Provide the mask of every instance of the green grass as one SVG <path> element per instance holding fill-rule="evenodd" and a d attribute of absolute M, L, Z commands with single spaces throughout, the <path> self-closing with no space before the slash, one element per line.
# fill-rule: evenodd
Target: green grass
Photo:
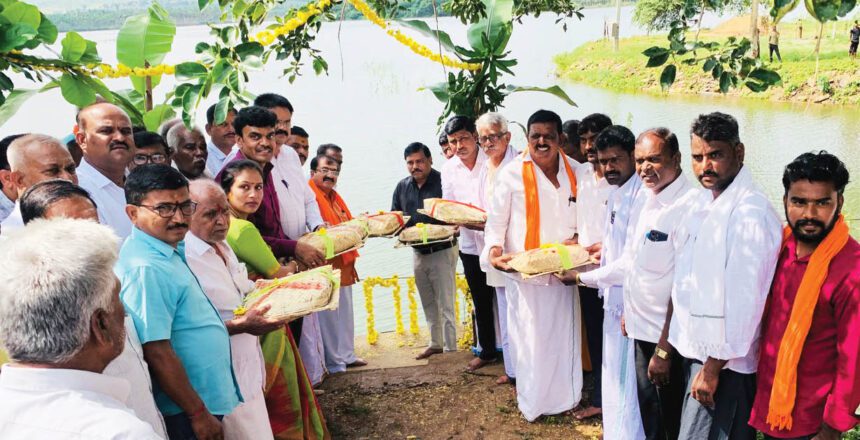
<path fill-rule="evenodd" d="M 827 31 L 821 45 L 819 77 L 817 81 L 811 81 L 815 68 L 813 29 L 812 24 L 804 25 L 804 39 L 798 39 L 796 22 L 780 26 L 781 37 L 780 48 L 784 63 L 776 62 L 770 65 L 782 76 L 783 84 L 762 93 L 755 94 L 746 89 L 730 93 L 750 98 L 798 101 L 816 101 L 826 98 L 829 103 L 850 104 L 860 104 L 860 60 L 850 60 L 847 54 L 848 43 L 847 34 L 830 39 Z M 570 52 L 560 54 L 555 57 L 557 73 L 561 78 L 619 92 L 628 92 L 661 94 L 658 77 L 662 69 L 645 67 L 647 59 L 641 52 L 654 45 L 667 46 L 665 35 L 627 38 L 620 41 L 620 48 L 618 52 L 613 51 L 611 40 L 601 40 L 588 43 Z M 718 83 L 703 73 L 700 66 L 681 66 L 670 93 L 718 93 Z M 703 31 L 701 41 L 724 41 L 726 36 L 712 36 Z M 762 58 L 767 60 L 767 38 L 762 36 Z"/>

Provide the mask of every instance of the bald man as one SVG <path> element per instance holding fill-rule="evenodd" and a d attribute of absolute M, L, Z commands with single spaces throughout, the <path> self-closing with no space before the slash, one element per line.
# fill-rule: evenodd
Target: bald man
<path fill-rule="evenodd" d="M 78 113 L 77 120 L 79 129 L 75 136 L 76 140 L 83 150 L 83 158 L 77 171 L 81 186 L 89 192 L 97 204 L 100 223 L 110 226 L 123 240 L 131 233 L 131 223 L 125 212 L 126 201 L 123 188 L 126 169 L 131 160 L 134 145 L 131 122 L 127 114 L 120 108 L 112 104 L 102 102 L 85 107 Z"/>
<path fill-rule="evenodd" d="M 42 181 L 53 179 L 62 179 L 78 183 L 74 161 L 65 146 L 57 139 L 50 136 L 38 134 L 30 134 L 19 138 L 12 142 L 6 152 L 10 167 L 10 179 L 13 183 L 17 191 L 19 199 L 28 188 Z M 20 209 L 20 201 L 16 201 L 13 211 L 0 225 L 0 233 L 5 234 L 24 225 Z"/>
<path fill-rule="evenodd" d="M 168 130 L 166 138 L 167 143 L 173 152 L 172 158 L 174 167 L 178 169 L 187 179 L 193 180 L 203 177 L 213 177 L 208 174 L 206 169 L 208 153 L 206 140 L 201 131 L 197 128 L 189 129 L 183 124 L 176 124 Z"/>

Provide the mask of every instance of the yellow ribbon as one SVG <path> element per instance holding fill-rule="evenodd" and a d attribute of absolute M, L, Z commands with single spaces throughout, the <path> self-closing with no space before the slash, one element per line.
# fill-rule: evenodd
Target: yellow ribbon
<path fill-rule="evenodd" d="M 564 245 L 556 243 L 551 243 L 549 244 L 544 244 L 540 246 L 542 250 L 543 249 L 554 248 L 558 254 L 560 258 L 562 267 L 565 271 L 573 268 L 573 264 L 568 249 Z"/>
<path fill-rule="evenodd" d="M 428 238 L 427 225 L 423 223 L 418 223 L 414 226 L 420 231 L 423 245 L 428 243 Z"/>
<path fill-rule="evenodd" d="M 333 240 L 329 237 L 325 228 L 321 228 L 315 233 L 322 238 L 324 243 L 325 249 L 325 256 L 326 260 L 330 260 L 330 259 L 334 258 L 334 245 Z"/>

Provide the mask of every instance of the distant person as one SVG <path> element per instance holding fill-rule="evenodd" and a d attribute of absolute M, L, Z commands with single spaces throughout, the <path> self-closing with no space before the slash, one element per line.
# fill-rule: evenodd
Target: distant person
<path fill-rule="evenodd" d="M 317 156 L 326 156 L 334 159 L 337 163 L 339 168 L 342 166 L 343 160 L 343 152 L 341 147 L 335 144 L 327 143 L 319 146 L 317 150 Z"/>
<path fill-rule="evenodd" d="M 443 155 L 447 159 L 451 159 L 454 155 L 454 149 L 450 145 L 448 141 L 447 135 L 443 130 L 439 137 L 438 142 L 442 151 Z"/>
<path fill-rule="evenodd" d="M 18 194 L 12 178 L 11 169 L 7 154 L 8 148 L 14 140 L 26 134 L 17 134 L 8 136 L 0 140 L 0 223 L 4 220 L 11 214 L 15 207 L 15 202 L 18 198 Z"/>
<path fill-rule="evenodd" d="M 80 146 L 75 139 L 75 134 L 70 134 L 65 137 L 62 140 L 65 145 L 72 156 L 76 166 L 79 166 L 81 161 L 83 157 L 83 152 Z"/>
<path fill-rule="evenodd" d="M 294 149 L 299 157 L 302 166 L 306 163 L 309 153 L 309 135 L 307 131 L 301 127 L 297 126 L 293 126 L 289 135 L 286 144 Z"/>
<path fill-rule="evenodd" d="M 852 59 L 856 59 L 856 55 L 858 47 L 858 44 L 860 44 L 860 22 L 856 21 L 850 31 L 850 39 L 849 54 Z"/>
<path fill-rule="evenodd" d="M 165 140 L 173 153 L 172 157 L 174 167 L 178 169 L 187 179 L 192 180 L 202 177 L 212 177 L 207 172 L 207 158 L 208 154 L 206 141 L 201 131 L 197 128 L 189 129 L 183 124 L 177 124 L 168 131 Z"/>
<path fill-rule="evenodd" d="M 776 25 L 774 25 L 770 28 L 769 37 L 769 61 L 773 63 L 773 57 L 774 53 L 775 53 L 780 63 L 782 62 L 781 56 L 779 50 L 779 40 L 780 34 Z"/>
<path fill-rule="evenodd" d="M 233 123 L 236 113 L 234 109 L 228 110 L 225 120 L 220 123 L 216 123 L 215 118 L 216 103 L 208 108 L 206 113 L 207 121 L 205 129 L 209 137 L 207 144 L 208 155 L 206 163 L 207 169 L 212 175 L 216 175 L 223 167 L 228 156 L 232 150 L 236 142 L 236 134 L 233 127 Z"/>
<path fill-rule="evenodd" d="M 569 120 L 564 122 L 562 127 L 565 137 L 564 141 L 562 144 L 562 151 L 569 157 L 580 163 L 586 163 L 586 156 L 581 152 L 580 145 L 580 139 L 578 133 L 578 129 L 580 122 L 579 120 Z"/>
<path fill-rule="evenodd" d="M 158 164 L 168 164 L 170 161 L 170 149 L 162 136 L 156 133 L 147 131 L 135 132 L 133 136 L 135 146 L 132 150 L 132 160 L 128 166 L 129 173 L 137 167 L 151 163 Z"/>

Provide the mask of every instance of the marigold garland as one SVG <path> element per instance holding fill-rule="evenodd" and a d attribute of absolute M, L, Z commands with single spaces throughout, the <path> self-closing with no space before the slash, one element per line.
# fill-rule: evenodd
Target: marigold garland
<path fill-rule="evenodd" d="M 295 17 L 291 18 L 282 24 L 259 32 L 249 40 L 258 42 L 264 46 L 272 45 L 280 36 L 286 35 L 304 25 L 313 17 L 326 11 L 332 4 L 332 0 L 321 0 L 317 1 L 312 1 L 298 10 Z"/>
<path fill-rule="evenodd" d="M 469 288 L 465 278 L 458 275 L 455 282 L 456 290 L 462 293 L 465 303 L 468 322 L 464 322 L 464 330 L 461 337 L 458 341 L 458 347 L 462 349 L 469 349 L 471 346 L 474 338 L 473 335 L 473 304 L 472 302 Z M 461 322 L 459 318 L 459 304 L 455 301 L 456 312 L 458 316 L 456 321 Z"/>
<path fill-rule="evenodd" d="M 367 313 L 366 324 L 367 322 L 367 340 L 370 345 L 375 345 L 378 340 L 378 334 L 375 328 L 374 314 L 373 309 L 373 285 L 370 281 L 373 279 L 369 278 L 363 282 L 363 291 L 365 299 L 365 306 Z"/>
<path fill-rule="evenodd" d="M 410 333 L 413 335 L 418 335 L 420 331 L 418 322 L 417 303 L 415 296 L 417 288 L 414 276 L 407 279 L 407 295 L 409 303 L 410 317 Z"/>
<path fill-rule="evenodd" d="M 444 65 L 448 67 L 466 70 L 479 70 L 483 66 L 479 63 L 466 63 L 441 54 L 419 43 L 410 37 L 395 29 L 391 29 L 385 20 L 380 17 L 364 0 L 346 0 L 351 4 L 367 19 L 381 28 L 390 36 L 411 49 L 415 53 L 430 60 Z"/>

